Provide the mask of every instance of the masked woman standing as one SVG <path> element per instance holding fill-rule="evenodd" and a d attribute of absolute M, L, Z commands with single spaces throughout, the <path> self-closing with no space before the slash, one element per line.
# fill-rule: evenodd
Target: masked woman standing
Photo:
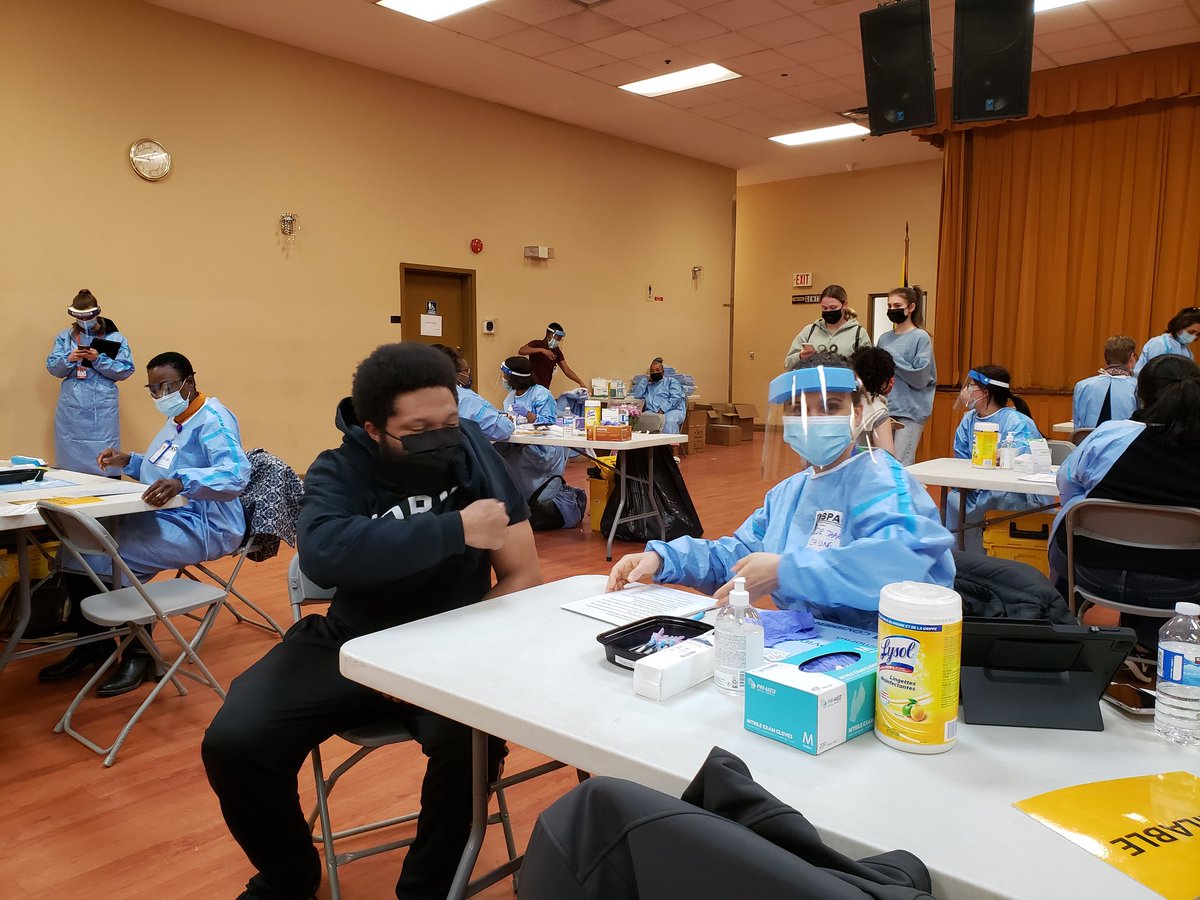
<path fill-rule="evenodd" d="M 135 368 L 128 343 L 110 319 L 103 317 L 97 300 L 88 290 L 81 290 L 66 310 L 74 322 L 57 335 L 46 363 L 47 371 L 61 382 L 55 420 L 55 464 L 58 468 L 100 475 L 115 475 L 99 468 L 96 459 L 106 448 L 120 448 L 120 429 L 117 383 L 129 377 Z"/>

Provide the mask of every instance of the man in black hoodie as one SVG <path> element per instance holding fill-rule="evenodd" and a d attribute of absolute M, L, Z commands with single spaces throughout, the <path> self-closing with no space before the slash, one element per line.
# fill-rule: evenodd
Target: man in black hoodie
<path fill-rule="evenodd" d="M 321 863 L 299 802 L 296 777 L 312 748 L 339 731 L 399 715 L 429 759 L 423 783 L 416 839 L 408 850 L 395 893 L 402 900 L 432 900 L 446 895 L 468 835 L 471 817 L 471 741 L 469 728 L 405 703 L 395 702 L 339 674 L 338 649 L 348 639 L 536 585 L 542 579 L 526 506 L 502 462 L 474 422 L 458 420 L 454 368 L 443 353 L 420 343 L 382 345 L 357 367 L 351 396 L 339 404 L 336 423 L 344 436 L 340 448 L 323 452 L 308 470 L 298 532 L 302 571 L 317 584 L 337 590 L 325 616 L 307 615 L 265 657 L 232 682 L 227 699 L 205 735 L 201 754 L 229 829 L 257 870 L 238 900 L 297 900 L 312 897 L 320 882 Z M 496 777 L 506 748 L 492 739 L 492 778 Z"/>

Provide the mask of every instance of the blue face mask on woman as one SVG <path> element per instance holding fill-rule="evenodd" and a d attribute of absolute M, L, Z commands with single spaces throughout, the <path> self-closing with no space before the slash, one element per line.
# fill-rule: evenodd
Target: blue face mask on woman
<path fill-rule="evenodd" d="M 852 442 L 851 417 L 847 415 L 832 416 L 812 416 L 807 419 L 807 432 L 800 416 L 784 416 L 783 421 L 783 433 L 785 442 L 799 455 L 813 465 L 824 467 L 836 460 Z"/>
<path fill-rule="evenodd" d="M 1182 345 L 1187 346 L 1196 340 L 1196 335 L 1186 331 L 1182 331 L 1176 336 Z"/>
<path fill-rule="evenodd" d="M 91 333 L 95 328 L 95 319 L 89 319 L 87 320 L 77 320 L 80 327 L 85 333 Z"/>
<path fill-rule="evenodd" d="M 175 391 L 154 399 L 154 403 L 158 411 L 169 418 L 175 417 L 183 413 L 188 407 L 188 401 L 183 398 L 180 391 Z"/>

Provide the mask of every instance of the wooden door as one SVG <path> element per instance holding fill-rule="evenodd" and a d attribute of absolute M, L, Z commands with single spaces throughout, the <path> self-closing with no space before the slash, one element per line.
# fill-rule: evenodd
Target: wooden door
<path fill-rule="evenodd" d="M 476 362 L 475 271 L 471 270 L 411 264 L 400 264 L 401 297 L 399 318 L 402 339 L 433 344 L 439 343 L 456 348 L 475 370 Z"/>

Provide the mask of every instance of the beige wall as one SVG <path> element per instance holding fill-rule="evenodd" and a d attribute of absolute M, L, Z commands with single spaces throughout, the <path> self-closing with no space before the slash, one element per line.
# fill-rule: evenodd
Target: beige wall
<path fill-rule="evenodd" d="M 930 290 L 930 311 L 934 300 L 941 186 L 941 163 L 920 163 L 743 187 L 737 191 L 734 353 L 734 400 L 754 403 L 764 412 L 767 383 L 783 370 L 783 357 L 796 334 L 820 315 L 816 305 L 791 305 L 793 273 L 813 272 L 814 289 L 795 292 L 817 293 L 830 282 L 844 286 L 865 327 L 871 327 L 866 294 L 887 291 L 899 284 L 905 222 L 910 226 L 910 281 Z"/>
<path fill-rule="evenodd" d="M 401 336 L 388 317 L 399 312 L 399 262 L 478 269 L 478 316 L 498 319 L 498 334 L 480 338 L 479 385 L 494 398 L 498 362 L 557 318 L 568 328 L 567 359 L 581 376 L 629 377 L 656 354 L 695 376 L 706 396 L 726 395 L 733 171 L 346 64 L 150 6 L 123 0 L 0 0 L 0 291 L 7 345 L 0 368 L 0 452 L 52 453 L 52 419 L 58 384 L 44 372 L 45 355 L 76 290 L 90 288 L 130 340 L 139 371 L 121 390 L 125 446 L 141 448 L 158 424 L 139 369 L 153 353 L 172 348 L 192 357 L 203 389 L 219 397 L 239 415 L 246 447 L 267 446 L 301 469 L 337 438 L 332 423 L 335 402 L 347 392 L 353 365 L 377 344 Z M 143 183 L 128 167 L 128 146 L 143 135 L 159 139 L 174 155 L 175 170 L 160 184 Z M 300 235 L 289 249 L 276 232 L 281 212 L 299 213 Z M 553 245 L 556 259 L 535 265 L 521 259 L 525 244 Z M 667 301 L 646 303 L 647 282 Z M 487 246 L 477 257 L 467 247 L 474 236 Z M 704 267 L 698 284 L 690 280 L 693 265 Z"/>

